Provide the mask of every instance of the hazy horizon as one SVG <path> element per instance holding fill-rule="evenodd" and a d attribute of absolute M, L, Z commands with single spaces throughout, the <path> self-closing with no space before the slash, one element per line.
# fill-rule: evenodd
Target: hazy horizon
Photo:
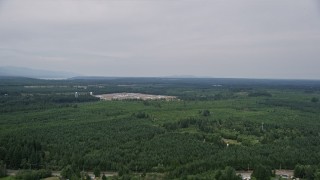
<path fill-rule="evenodd" d="M 0 0 L 0 66 L 13 66 L 54 71 L 63 71 L 75 73 L 87 76 L 138 77 L 192 76 L 201 77 L 230 78 L 279 79 L 320 79 L 320 3 L 316 0 L 271 0 L 267 1 L 245 0 L 233 0 L 229 1 L 217 0 L 164 0 L 130 0 L 105 0 L 32 0 L 28 1 L 10 0 Z"/>

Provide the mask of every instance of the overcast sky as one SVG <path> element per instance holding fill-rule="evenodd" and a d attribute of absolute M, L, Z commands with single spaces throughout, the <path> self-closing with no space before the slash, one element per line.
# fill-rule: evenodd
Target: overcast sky
<path fill-rule="evenodd" d="M 74 72 L 86 75 L 113 76 L 157 76 L 186 75 L 222 77 L 279 78 L 320 79 L 320 1 L 316 0 L 0 0 L 0 66 L 15 66 Z"/>

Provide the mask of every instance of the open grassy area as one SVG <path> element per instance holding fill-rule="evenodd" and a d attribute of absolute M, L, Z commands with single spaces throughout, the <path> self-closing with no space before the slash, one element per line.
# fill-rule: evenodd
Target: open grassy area
<path fill-rule="evenodd" d="M 0 180 L 14 180 L 16 179 L 12 176 L 6 176 L 8 177 L 4 177 L 0 178 Z"/>

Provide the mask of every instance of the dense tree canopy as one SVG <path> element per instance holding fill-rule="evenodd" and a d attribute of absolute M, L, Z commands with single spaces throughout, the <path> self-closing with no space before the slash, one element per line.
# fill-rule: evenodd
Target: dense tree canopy
<path fill-rule="evenodd" d="M 254 177 L 269 176 L 270 169 L 294 169 L 298 177 L 319 177 L 318 167 L 320 156 L 319 120 L 320 104 L 309 100 L 320 95 L 320 85 L 313 82 L 302 82 L 280 85 L 275 82 L 270 83 L 234 82 L 230 80 L 214 82 L 207 80 L 184 80 L 176 81 L 156 79 L 120 79 L 104 81 L 100 80 L 36 81 L 0 81 L 0 153 L 1 169 L 39 169 L 62 170 L 63 177 L 73 179 L 82 177 L 81 171 L 116 171 L 121 176 L 126 177 L 139 172 L 146 177 L 148 172 L 162 174 L 168 178 L 208 177 L 217 179 L 236 178 L 234 170 L 254 169 Z M 94 93 L 131 92 L 171 95 L 179 97 L 174 101 L 142 101 L 138 100 L 122 101 L 101 101 L 89 95 L 92 90 Z M 75 91 L 80 93 L 78 98 L 73 97 Z M 212 86 L 218 83 L 222 86 Z M 218 169 L 228 167 L 222 171 Z M 122 86 L 127 83 L 131 86 Z"/>

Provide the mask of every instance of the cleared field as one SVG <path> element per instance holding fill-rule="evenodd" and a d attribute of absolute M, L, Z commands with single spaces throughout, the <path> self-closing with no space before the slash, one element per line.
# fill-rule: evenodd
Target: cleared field
<path fill-rule="evenodd" d="M 11 176 L 6 176 L 8 177 L 4 177 L 0 178 L 0 180 L 15 180 L 15 178 Z"/>
<path fill-rule="evenodd" d="M 113 94 L 108 94 L 96 95 L 94 96 L 100 98 L 102 100 L 120 100 L 133 99 L 150 100 L 161 100 L 159 99 L 172 100 L 177 98 L 174 96 L 155 95 L 146 94 L 136 93 L 111 93 Z"/>

